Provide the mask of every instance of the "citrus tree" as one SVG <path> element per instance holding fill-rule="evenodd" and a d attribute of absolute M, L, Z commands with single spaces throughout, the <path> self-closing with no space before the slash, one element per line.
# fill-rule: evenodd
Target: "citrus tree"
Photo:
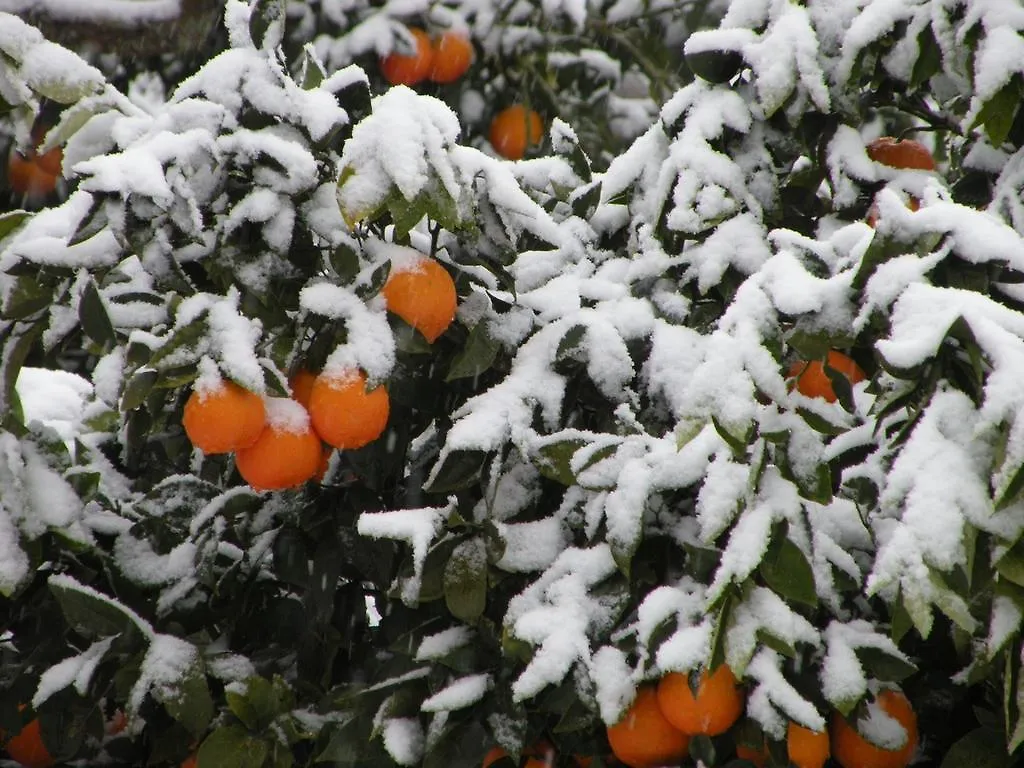
<path fill-rule="evenodd" d="M 10 145 L 0 229 L 0 585 L 3 628 L 0 722 L 9 758 L 23 765 L 376 766 L 795 766 L 1016 765 L 1023 734 L 1020 628 L 1024 612 L 1024 394 L 1024 215 L 1022 207 L 1024 16 L 1014 4 L 966 0 L 673 3 L 340 3 L 311 0 L 226 0 L 221 28 L 195 67 L 173 58 L 135 61 L 68 51 L 16 16 L 0 14 L 0 105 Z"/>

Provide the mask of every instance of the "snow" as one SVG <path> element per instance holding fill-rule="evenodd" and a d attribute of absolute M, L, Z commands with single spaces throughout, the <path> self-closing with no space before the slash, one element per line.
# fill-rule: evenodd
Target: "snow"
<path fill-rule="evenodd" d="M 454 711 L 472 706 L 481 700 L 492 685 L 491 676 L 487 674 L 476 674 L 459 678 L 447 684 L 444 688 L 423 701 L 419 709 L 424 712 L 433 712 Z"/>
<path fill-rule="evenodd" d="M 463 647 L 471 642 L 473 638 L 473 632 L 466 626 L 457 626 L 423 638 L 418 646 L 414 660 L 422 662 L 441 659 L 456 650 Z"/>
<path fill-rule="evenodd" d="M 310 429 L 309 414 L 301 404 L 290 398 L 270 397 L 265 399 L 267 422 L 268 426 L 275 431 L 302 435 Z"/>
<path fill-rule="evenodd" d="M 46 669 L 40 676 L 36 690 L 31 702 L 33 709 L 37 709 L 53 695 L 70 686 L 81 696 L 86 696 L 92 678 L 114 641 L 115 637 L 108 637 L 92 643 L 87 650 L 76 656 L 70 657 Z"/>
<path fill-rule="evenodd" d="M 412 550 L 414 575 L 402 587 L 402 598 L 408 604 L 417 604 L 424 563 L 429 547 L 437 535 L 441 532 L 444 522 L 452 511 L 453 504 L 445 507 L 397 510 L 382 512 L 364 512 L 358 518 L 356 529 L 360 535 L 376 539 L 390 539 L 405 542 Z"/>
<path fill-rule="evenodd" d="M 180 0 L 0 0 L 0 12 L 23 14 L 27 12 L 37 13 L 64 20 L 75 20 L 95 23 L 108 22 L 116 22 L 121 25 L 157 22 L 176 18 L 181 12 Z"/>
<path fill-rule="evenodd" d="M 421 724 L 414 718 L 390 718 L 385 721 L 383 728 L 383 737 L 384 745 L 388 753 L 398 765 L 409 766 L 418 764 L 422 757 L 425 739 Z"/>

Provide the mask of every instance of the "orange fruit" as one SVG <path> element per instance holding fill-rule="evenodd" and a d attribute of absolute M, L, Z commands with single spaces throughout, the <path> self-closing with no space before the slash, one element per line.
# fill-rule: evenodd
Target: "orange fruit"
<path fill-rule="evenodd" d="M 455 285 L 447 270 L 434 259 L 424 257 L 403 263 L 392 263 L 392 270 L 382 290 L 388 309 L 418 331 L 431 343 L 443 334 L 455 317 L 457 306 L 457 295 Z"/>
<path fill-rule="evenodd" d="M 795 379 L 794 386 L 798 392 L 808 397 L 820 397 L 829 402 L 835 402 L 837 398 L 832 384 L 825 371 L 825 367 L 821 361 L 815 360 L 809 362 L 801 361 L 795 362 L 788 371 L 787 378 Z M 829 367 L 845 376 L 852 385 L 864 380 L 867 376 L 857 363 L 848 356 L 835 350 L 830 350 L 827 355 L 827 362 Z"/>
<path fill-rule="evenodd" d="M 869 157 L 873 160 L 887 166 L 898 169 L 916 169 L 932 171 L 936 169 L 935 161 L 930 151 L 922 143 L 911 139 L 899 141 L 892 137 L 886 136 L 874 140 L 867 145 L 866 150 Z"/>
<path fill-rule="evenodd" d="M 429 77 L 432 82 L 444 84 L 455 82 L 467 72 L 474 59 L 474 51 L 472 43 L 467 35 L 453 30 L 448 30 L 441 34 L 433 44 L 433 59 Z"/>
<path fill-rule="evenodd" d="M 547 741 L 541 741 L 523 751 L 524 756 L 528 758 L 522 768 L 550 768 L 554 763 L 555 754 L 552 746 Z M 482 768 L 487 768 L 496 762 L 509 756 L 507 751 L 496 745 L 490 749 L 485 756 L 482 763 Z"/>
<path fill-rule="evenodd" d="M 392 85 L 414 85 L 426 79 L 432 70 L 434 53 L 431 40 L 424 30 L 417 28 L 408 28 L 414 39 L 416 48 L 415 53 L 407 55 L 402 53 L 394 52 L 382 58 L 380 64 L 381 73 L 387 82 Z"/>
<path fill-rule="evenodd" d="M 292 391 L 292 398 L 308 409 L 310 396 L 314 382 L 316 378 L 316 374 L 306 369 L 299 369 L 289 380 L 289 385 Z"/>
<path fill-rule="evenodd" d="M 769 755 L 767 747 L 763 745 L 759 748 L 752 747 L 747 745 L 739 744 L 736 748 L 736 753 L 737 757 L 752 763 L 759 768 L 763 768 L 767 761 Z"/>
<path fill-rule="evenodd" d="M 688 753 L 690 737 L 675 727 L 666 719 L 659 706 L 658 695 L 655 686 L 644 686 L 638 690 L 636 698 L 619 723 L 607 728 L 608 741 L 616 758 L 631 768 L 647 768 L 680 762 Z"/>
<path fill-rule="evenodd" d="M 42 740 L 40 721 L 37 717 L 25 725 L 19 733 L 9 740 L 5 746 L 6 751 L 11 758 L 26 768 L 50 768 L 55 762 Z"/>
<path fill-rule="evenodd" d="M 386 388 L 381 385 L 367 392 L 365 374 L 359 370 L 340 374 L 323 373 L 318 376 L 311 391 L 309 411 L 313 428 L 322 440 L 335 448 L 348 449 L 360 448 L 378 438 L 385 429 L 389 414 L 389 399 Z"/>
<path fill-rule="evenodd" d="M 830 754 L 829 734 L 825 731 L 818 732 L 800 725 L 794 722 L 790 722 L 787 729 L 787 750 L 789 761 L 797 768 L 823 768 Z"/>
<path fill-rule="evenodd" d="M 191 755 L 180 763 L 180 768 L 198 768 L 198 760 L 196 755 Z"/>
<path fill-rule="evenodd" d="M 492 121 L 489 131 L 489 140 L 496 153 L 509 160 L 518 160 L 523 157 L 528 147 L 539 144 L 543 135 L 543 123 L 539 114 L 519 104 L 509 107 L 498 114 Z"/>
<path fill-rule="evenodd" d="M 220 386 L 212 390 L 194 390 L 185 404 L 183 418 L 184 429 L 192 444 L 207 454 L 230 453 L 250 446 L 258 439 L 266 423 L 265 405 L 262 397 L 232 382 L 222 382 Z"/>
<path fill-rule="evenodd" d="M 857 729 L 837 712 L 833 715 L 831 725 L 831 751 L 836 761 L 844 768 L 905 768 L 909 763 L 916 749 L 918 740 L 917 718 L 911 704 L 901 692 L 894 690 L 885 690 L 878 694 L 874 703 L 906 729 L 906 743 L 898 749 L 884 749 L 874 745 L 861 736 Z"/>
<path fill-rule="evenodd" d="M 875 228 L 879 213 L 877 205 L 872 204 L 866 217 L 866 222 L 870 227 Z M 914 196 L 910 196 L 907 202 L 907 208 L 912 211 L 916 211 L 919 210 L 920 206 L 919 200 Z"/>
<path fill-rule="evenodd" d="M 294 401 L 280 398 L 270 400 L 271 408 L 267 424 L 256 441 L 248 447 L 237 451 L 235 456 L 236 466 L 243 478 L 256 490 L 279 490 L 298 486 L 314 477 L 321 465 L 323 449 L 319 436 L 312 429 L 308 414 L 302 406 Z"/>
<path fill-rule="evenodd" d="M 669 673 L 662 678 L 657 689 L 657 700 L 665 717 L 673 726 L 690 735 L 702 734 L 712 736 L 723 733 L 734 724 L 743 711 L 744 697 L 737 684 L 737 680 L 728 665 L 722 664 L 710 675 L 705 671 L 701 675 L 696 698 L 691 692 L 688 675 L 680 673 Z"/>
<path fill-rule="evenodd" d="M 126 728 L 128 724 L 128 720 L 127 716 L 123 710 L 117 709 L 114 713 L 111 718 L 106 724 L 105 730 L 108 735 L 113 736 L 122 733 Z"/>

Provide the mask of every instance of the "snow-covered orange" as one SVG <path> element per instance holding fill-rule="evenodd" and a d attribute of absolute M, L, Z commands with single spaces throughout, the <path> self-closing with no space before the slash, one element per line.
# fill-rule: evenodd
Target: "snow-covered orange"
<path fill-rule="evenodd" d="M 323 451 L 320 439 L 312 428 L 308 414 L 299 402 L 285 398 L 268 398 L 267 403 L 267 423 L 257 440 L 250 446 L 237 452 L 235 458 L 239 472 L 249 485 L 258 490 L 280 490 L 298 486 L 314 477 L 321 466 Z"/>
<path fill-rule="evenodd" d="M 193 445 L 207 454 L 229 453 L 251 446 L 260 435 L 266 423 L 265 405 L 262 397 L 232 382 L 221 382 L 212 387 L 198 386 L 192 393 L 185 404 L 182 422 L 186 433 Z"/>
<path fill-rule="evenodd" d="M 386 388 L 382 385 L 367 391 L 367 377 L 362 371 L 350 370 L 339 373 L 325 372 L 318 376 L 311 389 L 309 410 L 313 428 L 322 440 L 335 448 L 346 449 L 356 449 L 366 445 L 379 437 L 385 429 L 390 411 L 390 402 Z"/>

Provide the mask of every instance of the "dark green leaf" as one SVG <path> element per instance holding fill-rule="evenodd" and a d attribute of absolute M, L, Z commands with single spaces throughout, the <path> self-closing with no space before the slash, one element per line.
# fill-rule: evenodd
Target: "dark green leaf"
<path fill-rule="evenodd" d="M 251 13 L 249 21 L 249 29 L 253 42 L 257 48 L 275 47 L 280 41 L 283 34 L 283 26 L 285 18 L 285 0 L 253 0 Z"/>
<path fill-rule="evenodd" d="M 111 349 L 116 343 L 116 332 L 98 288 L 93 280 L 89 278 L 84 287 L 80 299 L 78 315 L 84 332 L 90 338 L 105 349 Z"/>
<path fill-rule="evenodd" d="M 268 743 L 262 739 L 252 735 L 246 729 L 236 725 L 228 725 L 213 731 L 203 742 L 198 752 L 198 768 L 261 768 L 269 751 Z"/>
<path fill-rule="evenodd" d="M 23 210 L 15 210 L 0 214 L 0 241 L 17 230 L 31 214 Z"/>
<path fill-rule="evenodd" d="M 151 368 L 145 368 L 135 373 L 126 383 L 119 410 L 126 413 L 134 410 L 142 405 L 155 386 L 159 378 L 158 372 Z"/>
<path fill-rule="evenodd" d="M 684 57 L 687 65 L 693 74 L 706 81 L 717 84 L 727 83 L 737 74 L 743 66 L 744 62 L 742 55 L 734 51 L 709 50 L 692 53 L 685 53 Z"/>
<path fill-rule="evenodd" d="M 980 727 L 969 732 L 950 747 L 943 758 L 940 768 L 1001 768 L 1008 768 L 1015 763 L 1007 753 L 1000 730 Z"/>
<path fill-rule="evenodd" d="M 1022 92 L 1022 76 L 1018 73 L 985 103 L 971 126 L 971 130 L 983 126 L 991 144 L 995 147 L 999 147 L 1005 142 L 1008 135 L 1021 100 Z"/>
<path fill-rule="evenodd" d="M 281 529 L 274 541 L 273 551 L 274 573 L 283 580 L 300 587 L 305 587 L 308 583 L 310 553 L 302 532 L 289 526 Z"/>
<path fill-rule="evenodd" d="M 941 50 L 936 40 L 930 24 L 927 24 L 918 35 L 918 57 L 913 66 L 910 81 L 910 88 L 915 89 L 925 84 L 933 76 L 941 71 L 942 59 Z"/>
<path fill-rule="evenodd" d="M 1024 537 L 1016 541 L 995 563 L 996 570 L 1002 577 L 1019 586 L 1024 586 Z"/>
<path fill-rule="evenodd" d="M 797 545 L 791 541 L 784 531 L 779 533 L 768 550 L 759 568 L 760 573 L 767 585 L 784 599 L 812 606 L 817 606 L 817 597 L 812 569 L 803 553 Z"/>
<path fill-rule="evenodd" d="M 860 647 L 855 649 L 856 655 L 872 679 L 888 682 L 900 682 L 916 672 L 918 668 L 910 662 L 892 655 L 881 649 L 873 647 Z"/>
<path fill-rule="evenodd" d="M 355 279 L 360 270 L 360 261 L 358 256 L 352 248 L 345 243 L 340 243 L 331 254 L 331 264 L 343 284 L 349 284 Z"/>
<path fill-rule="evenodd" d="M 575 477 L 570 467 L 571 460 L 577 450 L 586 445 L 585 441 L 578 439 L 569 439 L 547 443 L 539 449 L 536 464 L 538 470 L 543 476 L 567 486 L 575 484 Z"/>
<path fill-rule="evenodd" d="M 54 299 L 53 288 L 44 282 L 36 275 L 28 276 L 19 276 L 13 288 L 7 295 L 3 307 L 3 318 L 15 320 L 26 318 L 44 309 L 52 304 Z"/>
<path fill-rule="evenodd" d="M 457 449 L 447 452 L 443 457 L 441 465 L 433 473 L 425 489 L 430 493 L 446 493 L 468 487 L 476 481 L 488 455 L 481 451 Z"/>
<path fill-rule="evenodd" d="M 444 574 L 444 593 L 446 604 L 452 615 L 464 622 L 472 624 L 483 614 L 486 604 L 488 582 L 487 575 L 487 555 L 485 541 L 480 537 L 475 537 L 459 544 L 454 550 L 445 567 Z"/>
<path fill-rule="evenodd" d="M 451 381 L 463 378 L 470 378 L 479 376 L 488 370 L 493 363 L 500 348 L 500 343 L 492 337 L 489 331 L 487 322 L 479 321 L 470 332 L 463 348 L 453 360 L 446 377 L 446 381 Z"/>
<path fill-rule="evenodd" d="M 169 714 L 180 723 L 195 737 L 199 737 L 209 726 L 214 714 L 214 706 L 201 665 L 197 663 L 188 668 L 181 679 L 170 684 L 162 684 L 157 698 L 164 706 Z"/>
<path fill-rule="evenodd" d="M 69 582 L 51 580 L 48 585 L 69 625 L 78 633 L 88 638 L 101 638 L 117 635 L 125 631 L 132 625 L 132 620 L 126 610 L 116 605 L 114 599 L 104 599 Z"/>
<path fill-rule="evenodd" d="M 391 261 L 386 261 L 374 270 L 370 277 L 369 281 L 355 286 L 354 291 L 359 297 L 365 301 L 377 295 L 383 287 L 386 282 L 391 270 Z"/>

